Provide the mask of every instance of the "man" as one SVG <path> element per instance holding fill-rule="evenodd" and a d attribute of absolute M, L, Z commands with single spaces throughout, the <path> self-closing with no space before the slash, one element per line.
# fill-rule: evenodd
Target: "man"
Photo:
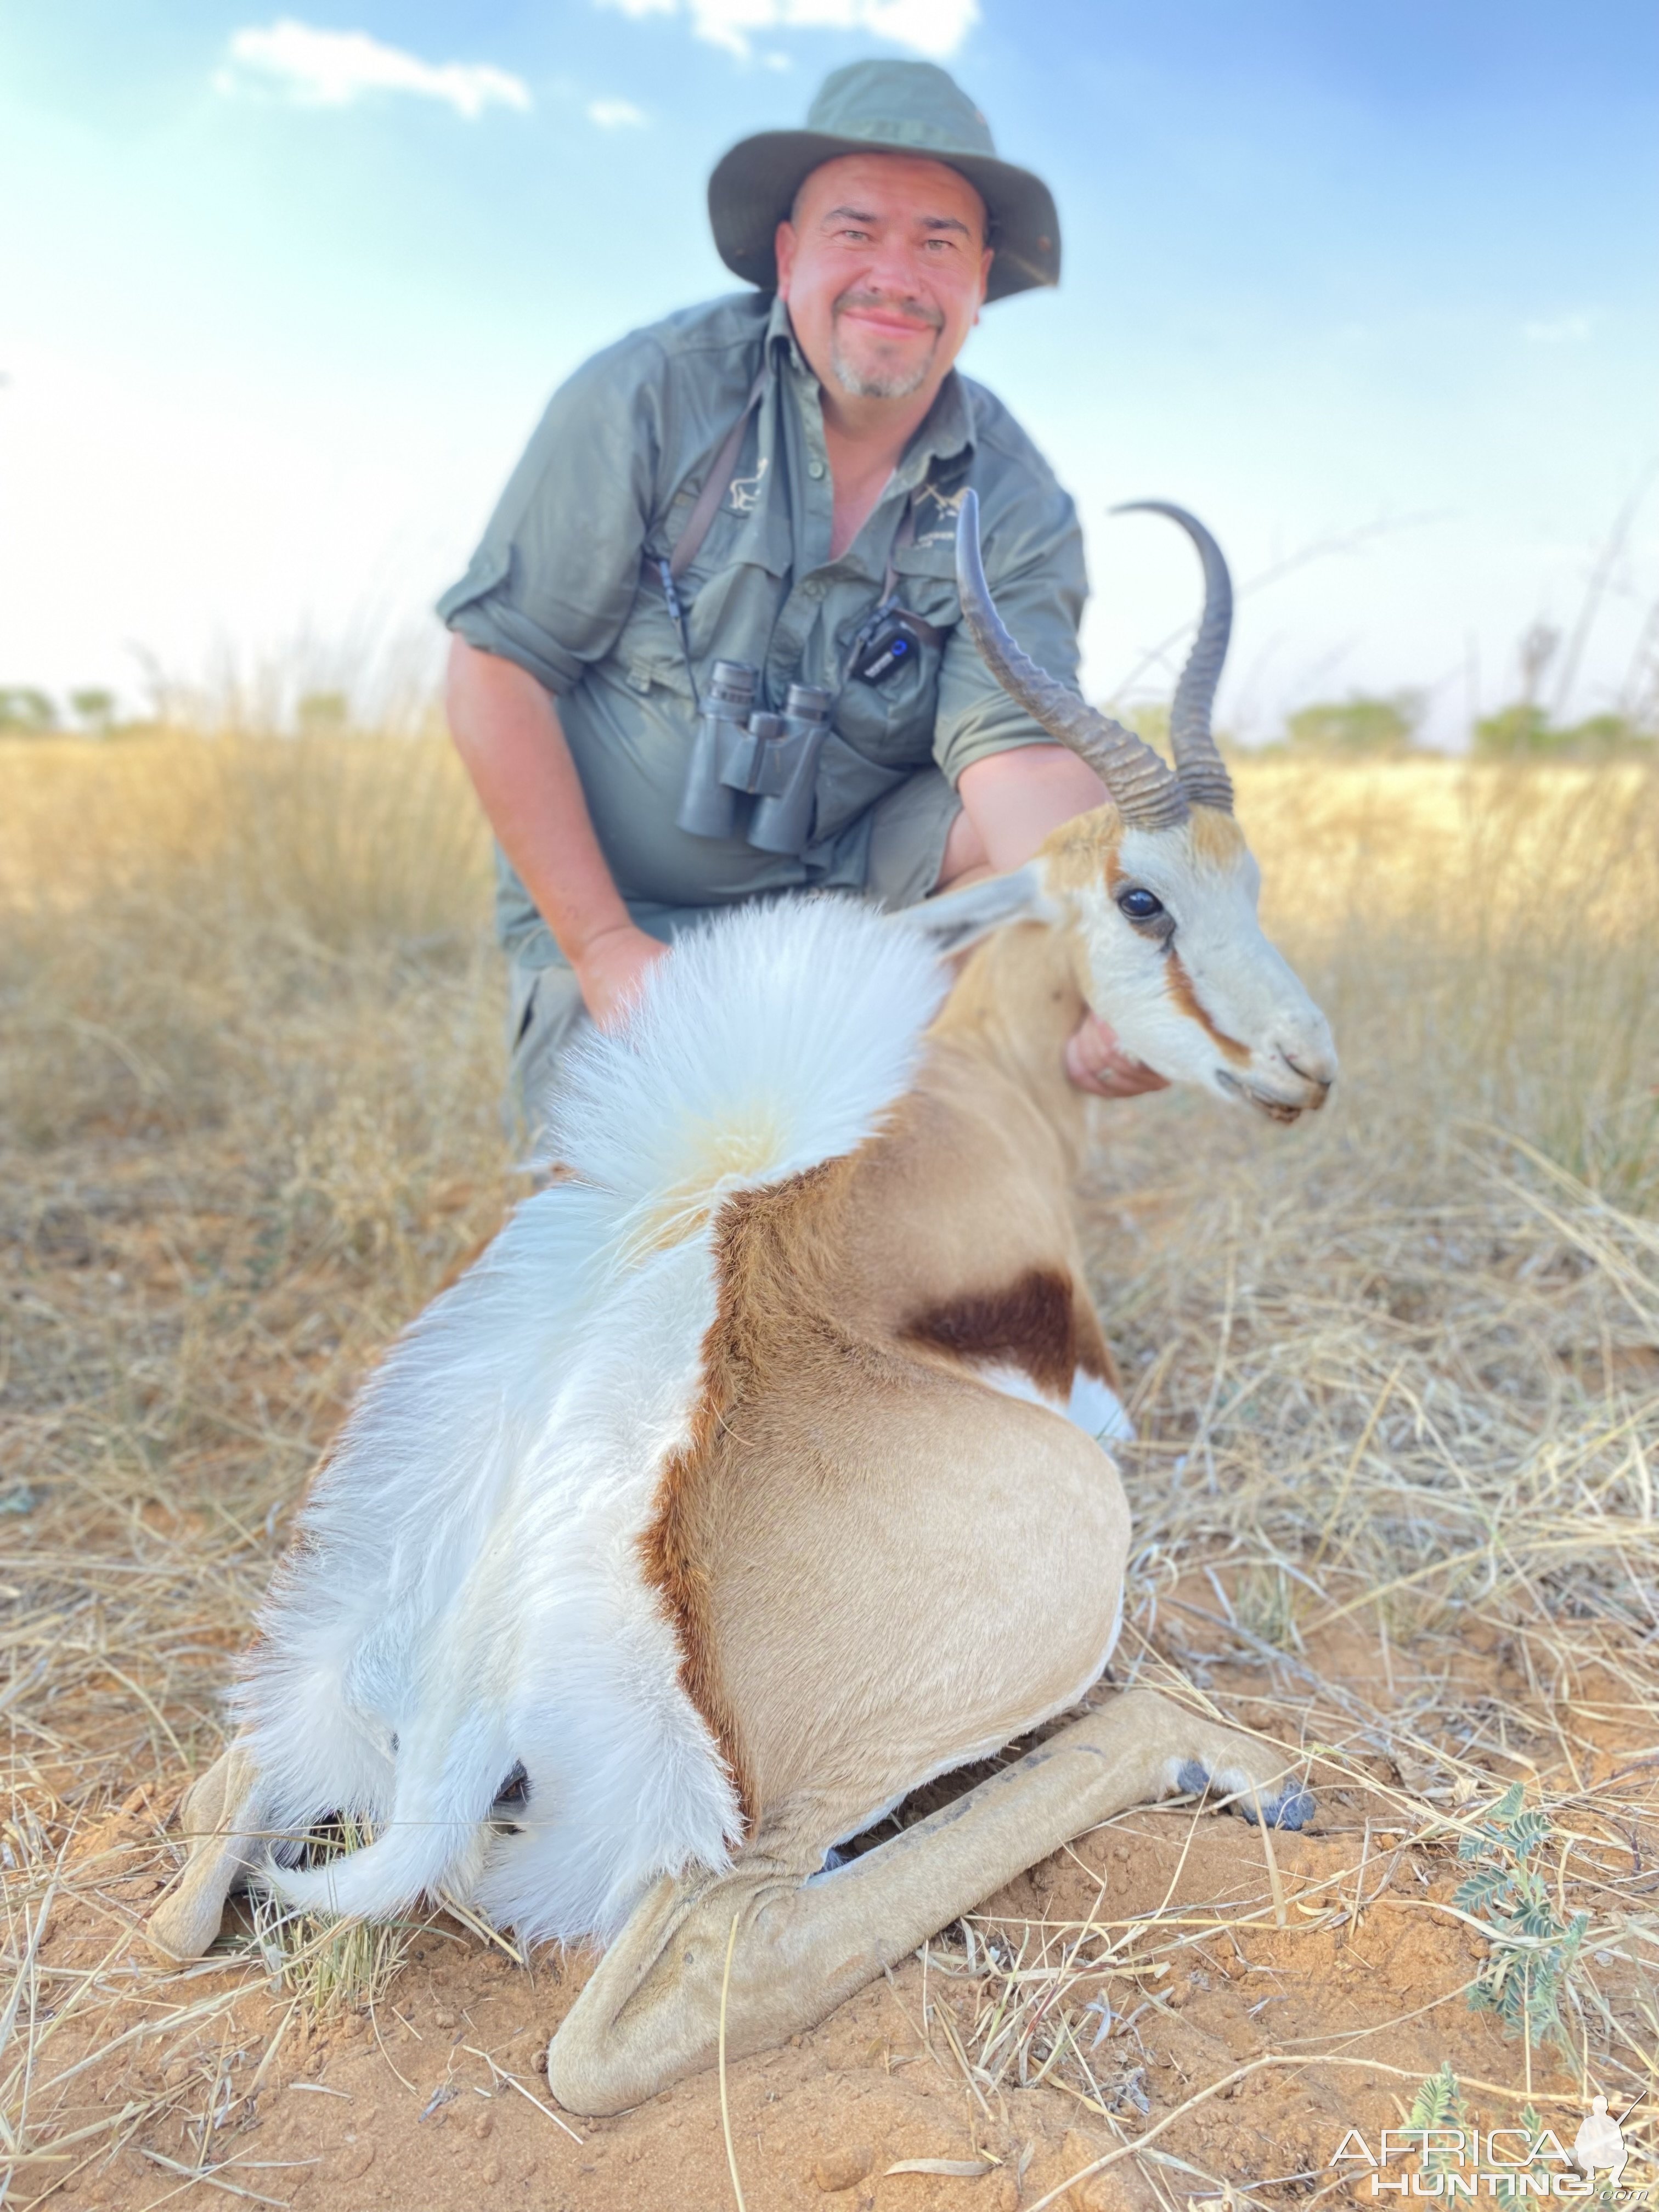
<path fill-rule="evenodd" d="M 555 396 L 463 579 L 439 604 L 453 634 L 448 687 L 450 727 L 498 840 L 497 927 L 513 967 L 510 1017 L 515 1087 L 533 1111 L 581 1020 L 612 1024 L 678 928 L 734 900 L 817 885 L 902 907 L 981 872 L 1019 866 L 1054 827 L 1104 799 L 1093 773 L 1025 717 L 984 669 L 957 619 L 953 536 L 962 489 L 978 490 L 989 580 L 1015 636 L 1056 676 L 1074 678 L 1085 579 L 1073 506 L 1006 409 L 952 366 L 985 301 L 1058 280 L 1060 232 L 1052 198 L 1038 179 L 998 160 L 986 122 L 945 71 L 926 64 L 862 61 L 827 79 L 801 131 L 765 132 L 731 149 L 709 184 L 710 217 L 722 259 L 758 291 L 678 313 L 589 361 Z M 833 728 L 818 757 L 809 830 L 795 853 L 759 849 L 745 809 L 705 788 L 733 817 L 730 836 L 683 828 L 697 718 L 717 659 L 758 670 L 757 707 L 781 709 L 791 684 L 817 685 L 833 700 Z M 1067 1047 L 1072 1079 L 1106 1096 L 1128 1096 L 1159 1082 L 1090 1018 Z"/>

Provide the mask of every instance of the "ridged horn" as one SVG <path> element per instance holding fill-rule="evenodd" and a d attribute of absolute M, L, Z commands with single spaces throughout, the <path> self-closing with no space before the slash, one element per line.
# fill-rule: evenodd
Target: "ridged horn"
<path fill-rule="evenodd" d="M 1171 827 L 1187 817 L 1189 802 L 1182 785 L 1158 754 L 1127 728 L 1095 709 L 1030 659 L 1018 647 L 998 613 L 985 578 L 981 551 L 977 495 L 971 488 L 963 492 L 957 531 L 957 576 L 963 617 L 983 660 L 1002 686 L 1049 734 L 1077 753 L 1102 779 L 1126 822 L 1152 830 Z"/>
<path fill-rule="evenodd" d="M 1204 526 L 1180 506 L 1158 501 L 1141 501 L 1118 506 L 1113 513 L 1152 512 L 1172 519 L 1188 534 L 1199 550 L 1204 570 L 1205 603 L 1198 634 L 1183 668 L 1171 707 L 1170 740 L 1181 782 L 1191 801 L 1231 813 L 1234 811 L 1234 788 L 1211 731 L 1212 707 L 1230 640 L 1233 600 L 1231 575 L 1218 545 Z"/>

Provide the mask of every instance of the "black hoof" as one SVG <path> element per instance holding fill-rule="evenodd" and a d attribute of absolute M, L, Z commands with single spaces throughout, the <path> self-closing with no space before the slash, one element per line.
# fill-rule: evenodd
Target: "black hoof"
<path fill-rule="evenodd" d="M 1316 1808 L 1313 1795 L 1299 1784 L 1293 1784 L 1261 1801 L 1261 1816 L 1267 1825 L 1276 1829 L 1300 1830 L 1311 1820 Z M 1201 1796 L 1212 1786 L 1211 1772 L 1200 1761 L 1190 1759 L 1183 1762 L 1177 1774 L 1177 1786 L 1183 1793 Z M 1258 1818 L 1256 1803 L 1247 1793 L 1235 1794 L 1232 1807 L 1254 1826 Z"/>
<path fill-rule="evenodd" d="M 1292 1785 L 1277 1796 L 1262 1801 L 1261 1815 L 1267 1825 L 1276 1829 L 1301 1830 L 1313 1818 L 1317 1807 L 1313 1794 L 1299 1785 Z M 1240 1801 L 1238 1808 L 1249 1823 L 1255 1826 L 1258 1817 L 1255 1805 L 1247 1799 Z"/>

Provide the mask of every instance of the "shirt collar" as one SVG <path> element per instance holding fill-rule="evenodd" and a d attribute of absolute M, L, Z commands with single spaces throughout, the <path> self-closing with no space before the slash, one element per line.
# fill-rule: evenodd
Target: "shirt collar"
<path fill-rule="evenodd" d="M 920 482 L 934 459 L 944 460 L 972 453 L 975 441 L 971 403 L 968 388 L 953 367 L 943 381 L 933 405 L 913 439 L 896 476 Z M 813 380 L 814 374 L 799 347 L 783 298 L 775 295 L 766 328 L 765 343 L 768 358 L 775 370 L 786 364 L 795 375 Z"/>

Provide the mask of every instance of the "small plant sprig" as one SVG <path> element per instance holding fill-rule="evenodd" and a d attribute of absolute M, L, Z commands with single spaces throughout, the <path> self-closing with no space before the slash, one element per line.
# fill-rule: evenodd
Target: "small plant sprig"
<path fill-rule="evenodd" d="M 1418 2168 L 1425 2177 L 1465 2168 L 1462 2150 L 1435 2146 L 1431 2137 L 1438 2131 L 1455 2131 L 1467 2142 L 1467 2131 L 1479 2124 L 1465 2104 L 1462 2089 L 1448 2058 L 1436 2074 L 1426 2078 L 1418 2089 L 1402 2126 L 1405 2132 L 1419 2132 L 1424 2138 Z M 1536 2190 L 1527 2186 L 1539 2173 L 1548 2174 L 1553 2167 L 1538 2162 L 1538 2150 L 1547 2130 L 1536 2108 L 1528 2101 L 1519 2116 L 1529 2145 L 1527 2162 L 1498 2177 L 1492 2187 L 1492 2197 L 1498 2204 L 1513 2207 Z"/>
<path fill-rule="evenodd" d="M 1455 2161 L 1451 2153 L 1427 2143 L 1430 2131 L 1461 2130 L 1466 2125 L 1462 2089 L 1449 2059 L 1445 2059 L 1437 2073 L 1426 2078 L 1417 2090 L 1404 2124 L 1405 2132 L 1423 2132 L 1425 2144 L 1419 2159 L 1419 2170 L 1425 2175 L 1448 2171 Z"/>
<path fill-rule="evenodd" d="M 1455 1893 L 1454 1904 L 1484 1920 L 1489 1940 L 1488 1955 L 1470 1995 L 1472 2007 L 1497 2013 L 1506 2031 L 1524 2036 L 1534 2045 L 1552 2039 L 1570 2052 L 1571 2047 L 1559 2008 L 1589 1923 L 1589 1914 L 1579 1911 L 1568 1922 L 1559 1918 L 1542 1876 L 1532 1862 L 1553 1832 L 1543 1813 L 1524 1808 L 1522 1784 L 1517 1780 L 1459 1840 L 1459 1859 L 1474 1869 Z"/>

